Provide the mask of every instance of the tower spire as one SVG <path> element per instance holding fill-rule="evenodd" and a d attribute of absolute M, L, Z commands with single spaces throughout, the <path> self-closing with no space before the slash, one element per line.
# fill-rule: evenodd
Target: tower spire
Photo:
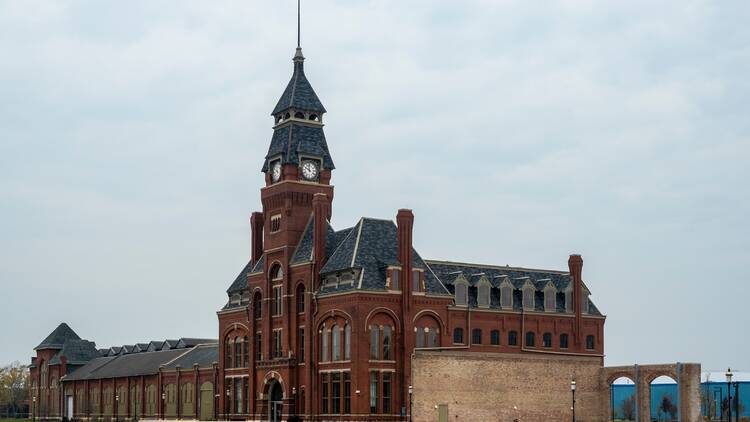
<path fill-rule="evenodd" d="M 300 33 L 301 35 L 300 24 L 300 0 L 297 0 L 298 4 L 297 29 L 297 45 L 293 61 L 300 64 L 304 59 L 302 52 L 300 38 L 301 38 Z"/>
<path fill-rule="evenodd" d="M 297 47 L 298 49 L 301 48 L 300 37 L 300 0 L 298 0 L 298 14 L 297 19 L 298 17 L 297 34 Z"/>

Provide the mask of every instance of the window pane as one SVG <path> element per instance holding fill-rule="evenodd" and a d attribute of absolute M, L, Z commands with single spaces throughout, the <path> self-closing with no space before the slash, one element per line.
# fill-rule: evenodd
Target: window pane
<path fill-rule="evenodd" d="M 416 333 L 416 348 L 420 348 L 424 347 L 424 328 L 420 327 L 418 327 Z"/>
<path fill-rule="evenodd" d="M 345 351 L 344 358 L 346 360 L 350 360 L 351 356 L 351 326 L 347 324 L 344 329 L 344 347 Z"/>
<path fill-rule="evenodd" d="M 304 329 L 305 328 L 301 327 L 298 330 L 298 361 L 302 363 L 305 362 L 305 340 Z"/>
<path fill-rule="evenodd" d="M 383 399 L 383 413 L 391 413 L 391 372 L 383 372 L 383 394 L 382 392 Z"/>
<path fill-rule="evenodd" d="M 255 352 L 256 360 L 258 361 L 262 360 L 262 334 L 260 333 L 256 333 L 255 340 Z"/>
<path fill-rule="evenodd" d="M 552 337 L 551 333 L 544 333 L 543 336 L 543 346 L 547 348 L 553 347 L 552 346 Z"/>
<path fill-rule="evenodd" d="M 475 344 L 481 344 L 482 342 L 482 333 L 481 329 L 473 329 L 472 334 L 472 343 Z"/>
<path fill-rule="evenodd" d="M 500 331 L 498 330 L 492 330 L 491 333 L 491 345 L 499 345 L 500 343 Z"/>
<path fill-rule="evenodd" d="M 437 328 L 431 327 L 430 328 L 428 334 L 428 347 L 437 347 L 439 346 L 438 341 L 438 335 Z"/>
<path fill-rule="evenodd" d="M 561 334 L 560 337 L 560 347 L 563 348 L 568 348 L 568 335 L 566 334 Z"/>
<path fill-rule="evenodd" d="M 383 329 L 383 356 L 382 354 L 384 360 L 393 360 L 392 353 L 392 330 L 390 326 L 384 326 Z"/>
<path fill-rule="evenodd" d="M 377 413 L 378 409 L 377 410 L 378 400 L 378 372 L 370 372 L 370 413 Z"/>
<path fill-rule="evenodd" d="M 351 377 L 349 372 L 343 372 L 344 386 L 344 408 L 343 413 L 347 414 L 351 414 Z"/>
<path fill-rule="evenodd" d="M 341 374 L 337 372 L 331 374 L 331 380 L 332 394 L 331 392 L 332 400 L 332 406 L 331 413 L 336 414 L 340 414 L 341 390 Z"/>
<path fill-rule="evenodd" d="M 534 347 L 535 345 L 535 334 L 532 332 L 527 332 L 526 335 L 526 346 L 530 347 Z"/>
<path fill-rule="evenodd" d="M 370 329 L 370 358 L 375 360 L 379 359 L 379 330 L 378 326 L 373 325 Z"/>
<path fill-rule="evenodd" d="M 400 270 L 396 269 L 392 270 L 391 286 L 392 290 L 399 290 L 400 284 Z"/>
<path fill-rule="evenodd" d="M 421 291 L 421 272 L 413 269 L 412 274 L 412 291 L 417 292 Z"/>
<path fill-rule="evenodd" d="M 463 343 L 463 329 L 461 328 L 455 328 L 454 331 L 453 338 L 453 342 L 456 343 Z"/>
<path fill-rule="evenodd" d="M 322 330 L 321 341 L 321 356 L 320 361 L 323 362 L 328 362 L 329 358 L 328 343 L 329 343 L 328 336 L 328 329 L 324 326 Z"/>
<path fill-rule="evenodd" d="M 332 329 L 332 360 L 337 361 L 341 360 L 340 330 L 338 325 L 334 325 Z"/>
<path fill-rule="evenodd" d="M 321 376 L 321 410 L 323 414 L 329 413 L 329 408 L 328 406 L 329 402 L 328 379 L 328 373 L 322 373 Z"/>
<path fill-rule="evenodd" d="M 517 346 L 518 342 L 517 333 L 516 331 L 510 331 L 508 334 L 508 345 L 513 346 Z"/>

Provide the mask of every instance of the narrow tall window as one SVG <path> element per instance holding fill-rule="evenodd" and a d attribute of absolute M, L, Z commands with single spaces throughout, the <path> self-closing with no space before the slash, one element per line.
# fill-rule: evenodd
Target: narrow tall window
<path fill-rule="evenodd" d="M 332 328 L 332 361 L 341 361 L 341 335 L 339 326 L 335 323 Z"/>
<path fill-rule="evenodd" d="M 518 344 L 518 333 L 515 331 L 510 331 L 508 334 L 508 345 L 511 346 L 517 346 Z"/>
<path fill-rule="evenodd" d="M 416 336 L 416 341 L 415 343 L 417 348 L 423 348 L 424 346 L 424 328 L 422 327 L 418 327 L 415 334 Z"/>
<path fill-rule="evenodd" d="M 463 283 L 459 283 L 455 285 L 455 301 L 457 306 L 466 306 L 468 302 L 468 286 Z"/>
<path fill-rule="evenodd" d="M 298 336 L 297 340 L 298 344 L 298 356 L 297 358 L 300 363 L 304 363 L 305 361 L 305 334 L 304 327 L 299 327 L 298 330 Z"/>
<path fill-rule="evenodd" d="M 392 328 L 389 326 L 385 326 L 383 329 L 383 351 L 382 356 L 383 360 L 393 360 L 392 349 Z"/>
<path fill-rule="evenodd" d="M 569 344 L 569 339 L 568 334 L 564 333 L 560 335 L 560 348 L 564 348 L 565 349 L 569 347 L 568 342 Z"/>
<path fill-rule="evenodd" d="M 282 315 L 282 285 L 278 285 L 273 287 L 274 295 L 274 316 L 278 316 Z"/>
<path fill-rule="evenodd" d="M 304 313 L 305 307 L 305 286 L 300 284 L 297 289 L 296 299 L 297 307 L 297 312 L 300 313 Z"/>
<path fill-rule="evenodd" d="M 225 341 L 225 365 L 224 363 L 225 368 L 231 368 L 232 366 L 232 355 L 233 343 L 231 339 L 227 338 Z"/>
<path fill-rule="evenodd" d="M 346 360 L 350 360 L 351 358 L 351 326 L 347 323 L 344 328 L 344 359 Z"/>
<path fill-rule="evenodd" d="M 381 375 L 383 376 L 382 385 L 383 390 L 382 393 L 383 409 L 383 413 L 387 414 L 391 412 L 391 382 L 392 372 L 385 372 Z"/>
<path fill-rule="evenodd" d="M 242 354 L 242 340 L 238 337 L 237 336 L 234 340 L 235 347 L 234 354 L 234 368 L 238 368 L 242 367 L 242 360 L 241 362 Z"/>
<path fill-rule="evenodd" d="M 328 329 L 324 326 L 322 330 L 321 341 L 321 357 L 320 362 L 329 362 L 329 348 Z"/>
<path fill-rule="evenodd" d="M 523 291 L 523 307 L 526 309 L 534 309 L 535 307 L 534 296 L 534 289 L 531 287 L 526 287 Z"/>
<path fill-rule="evenodd" d="M 277 215 L 273 215 L 271 218 L 270 233 L 275 233 L 279 231 L 280 230 L 281 220 L 281 215 L 279 214 Z"/>
<path fill-rule="evenodd" d="M 429 329 L 428 327 L 427 338 L 428 336 L 427 346 L 432 348 L 437 347 L 439 346 L 438 341 L 438 332 L 437 328 L 431 327 Z"/>
<path fill-rule="evenodd" d="M 552 346 L 552 334 L 550 333 L 544 333 L 543 336 L 543 347 L 547 348 L 551 348 Z"/>
<path fill-rule="evenodd" d="M 324 415 L 329 413 L 329 398 L 328 383 L 328 379 L 329 373 L 321 373 L 321 411 Z"/>
<path fill-rule="evenodd" d="M 370 359 L 377 360 L 379 359 L 379 327 L 373 324 L 370 328 Z"/>
<path fill-rule="evenodd" d="M 457 327 L 458 328 L 454 328 L 453 337 L 453 343 L 460 344 L 464 343 L 463 336 L 463 328 Z"/>
<path fill-rule="evenodd" d="M 370 413 L 374 414 L 378 412 L 378 372 L 370 372 Z"/>
<path fill-rule="evenodd" d="M 400 270 L 398 269 L 394 269 L 392 270 L 391 281 L 391 289 L 394 290 L 400 290 Z"/>
<path fill-rule="evenodd" d="M 283 356 L 282 351 L 282 329 L 278 329 L 273 331 L 274 337 L 274 341 L 273 345 L 274 349 L 274 357 L 279 358 Z"/>
<path fill-rule="evenodd" d="M 255 336 L 255 357 L 256 361 L 261 361 L 262 359 L 262 336 L 261 332 L 257 332 Z"/>
<path fill-rule="evenodd" d="M 482 330 L 480 329 L 473 329 L 472 332 L 472 344 L 482 345 Z"/>
<path fill-rule="evenodd" d="M 331 383 L 332 391 L 331 395 L 332 399 L 332 405 L 331 414 L 339 414 L 341 410 L 340 406 L 341 404 L 341 373 L 335 372 L 331 374 Z"/>
<path fill-rule="evenodd" d="M 553 288 L 545 289 L 544 293 L 545 307 L 545 311 L 552 312 L 556 310 L 556 292 Z"/>
<path fill-rule="evenodd" d="M 513 288 L 507 285 L 502 287 L 501 292 L 501 307 L 505 309 L 509 309 L 513 307 Z"/>
<path fill-rule="evenodd" d="M 477 298 L 478 306 L 486 308 L 490 307 L 490 294 L 491 288 L 488 283 L 483 283 L 478 286 L 478 296 Z"/>
<path fill-rule="evenodd" d="M 595 348 L 595 337 L 592 335 L 588 335 L 586 338 L 586 348 L 589 350 L 594 350 Z"/>
<path fill-rule="evenodd" d="M 242 413 L 243 407 L 243 397 L 242 378 L 235 378 L 235 413 L 239 414 Z"/>
<path fill-rule="evenodd" d="M 528 347 L 535 347 L 535 333 L 533 332 L 527 332 L 526 335 L 526 344 L 524 344 Z"/>
<path fill-rule="evenodd" d="M 343 372 L 344 388 L 344 407 L 343 414 L 351 414 L 351 377 L 350 372 Z"/>
<path fill-rule="evenodd" d="M 243 367 L 247 367 L 249 366 L 248 353 L 249 347 L 248 338 L 246 335 L 243 339 Z"/>
<path fill-rule="evenodd" d="M 412 291 L 414 292 L 418 292 L 422 291 L 422 289 L 421 276 L 422 272 L 417 270 L 413 270 L 412 273 Z"/>
<path fill-rule="evenodd" d="M 262 317 L 262 297 L 260 293 L 261 292 L 257 292 L 254 297 L 253 302 L 253 314 L 255 319 L 261 319 Z"/>
<path fill-rule="evenodd" d="M 492 330 L 491 333 L 491 345 L 500 345 L 500 331 L 498 330 Z"/>

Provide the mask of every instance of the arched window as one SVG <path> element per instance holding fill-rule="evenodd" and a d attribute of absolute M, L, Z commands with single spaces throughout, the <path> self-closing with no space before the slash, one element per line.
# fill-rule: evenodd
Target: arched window
<path fill-rule="evenodd" d="M 500 331 L 498 330 L 492 330 L 491 333 L 491 345 L 500 345 Z"/>
<path fill-rule="evenodd" d="M 552 334 L 550 333 L 544 333 L 543 336 L 543 347 L 547 348 L 551 348 L 552 346 Z"/>
<path fill-rule="evenodd" d="M 455 302 L 457 306 L 467 306 L 468 302 L 468 285 L 464 282 L 457 282 L 455 285 Z"/>
<path fill-rule="evenodd" d="M 511 346 L 517 346 L 518 344 L 518 333 L 515 331 L 510 331 L 508 334 L 508 345 Z"/>
<path fill-rule="evenodd" d="M 595 337 L 592 335 L 588 335 L 586 338 L 586 348 L 589 350 L 594 350 L 595 348 Z"/>
<path fill-rule="evenodd" d="M 511 309 L 513 306 L 513 288 L 508 282 L 501 287 L 501 307 L 504 309 Z"/>
<path fill-rule="evenodd" d="M 341 360 L 341 335 L 339 326 L 335 323 L 332 328 L 332 361 L 337 361 Z"/>
<path fill-rule="evenodd" d="M 415 343 L 417 348 L 423 348 L 424 346 L 424 337 L 425 331 L 424 327 L 417 327 L 415 333 L 416 337 L 416 341 Z"/>
<path fill-rule="evenodd" d="M 309 120 L 316 121 L 318 120 L 318 115 L 316 114 L 311 114 L 310 113 Z"/>
<path fill-rule="evenodd" d="M 346 360 L 350 360 L 351 358 L 351 326 L 347 323 L 344 328 L 344 359 Z"/>
<path fill-rule="evenodd" d="M 253 301 L 253 314 L 255 319 L 261 319 L 262 317 L 262 297 L 260 292 L 259 291 L 255 293 Z"/>
<path fill-rule="evenodd" d="M 477 294 L 478 294 L 477 298 L 478 306 L 486 308 L 490 307 L 490 297 L 491 287 L 488 281 L 483 279 L 479 283 L 477 288 L 478 290 Z"/>
<path fill-rule="evenodd" d="M 481 345 L 482 343 L 482 330 L 476 328 L 472 330 L 472 344 L 476 344 Z"/>
<path fill-rule="evenodd" d="M 545 311 L 552 312 L 556 311 L 557 306 L 556 301 L 556 289 L 550 283 L 544 290 L 544 303 Z"/>
<path fill-rule="evenodd" d="M 455 327 L 453 333 L 453 343 L 460 344 L 464 342 L 463 328 L 457 327 Z"/>
<path fill-rule="evenodd" d="M 242 363 L 241 360 L 243 351 L 242 350 L 242 341 L 239 337 L 235 337 L 234 341 L 235 345 L 234 358 L 234 368 L 238 368 L 242 367 Z"/>
<path fill-rule="evenodd" d="M 278 280 L 283 278 L 283 271 L 280 265 L 277 262 L 272 268 L 270 272 L 270 276 L 271 280 Z"/>
<path fill-rule="evenodd" d="M 434 327 L 430 327 L 426 328 L 427 332 L 427 347 L 432 347 L 430 348 L 439 347 L 438 338 L 438 329 Z"/>
<path fill-rule="evenodd" d="M 560 334 L 560 348 L 568 348 L 569 337 L 568 334 L 564 333 L 562 334 Z"/>
<path fill-rule="evenodd" d="M 379 359 L 379 327 L 376 325 L 370 325 L 370 359 L 377 360 Z"/>
<path fill-rule="evenodd" d="M 535 347 L 535 333 L 530 331 L 526 333 L 526 346 L 529 347 Z"/>
<path fill-rule="evenodd" d="M 534 299 L 535 290 L 531 283 L 527 282 L 523 289 L 523 308 L 529 310 L 533 310 L 535 307 L 535 297 Z"/>
<path fill-rule="evenodd" d="M 296 297 L 297 305 L 297 312 L 299 313 L 303 313 L 305 309 L 305 288 L 303 284 L 300 284 L 297 289 Z"/>
<path fill-rule="evenodd" d="M 329 346 L 328 331 L 327 327 L 323 326 L 321 336 L 321 357 L 320 362 L 329 362 L 329 349 L 328 351 Z"/>
<path fill-rule="evenodd" d="M 232 368 L 232 359 L 233 341 L 231 338 L 227 338 L 225 342 L 225 368 Z"/>
<path fill-rule="evenodd" d="M 392 327 L 388 326 L 383 326 L 383 346 L 382 344 L 383 351 L 383 360 L 393 360 L 392 345 Z"/>
<path fill-rule="evenodd" d="M 296 117 L 294 118 L 304 119 L 304 114 L 301 112 L 297 111 L 294 116 Z"/>
<path fill-rule="evenodd" d="M 289 112 L 288 112 L 284 114 L 284 119 L 289 119 L 291 116 Z"/>

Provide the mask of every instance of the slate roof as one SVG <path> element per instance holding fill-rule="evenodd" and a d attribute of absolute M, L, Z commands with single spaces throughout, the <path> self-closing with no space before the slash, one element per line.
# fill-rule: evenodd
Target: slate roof
<path fill-rule="evenodd" d="M 268 171 L 269 160 L 281 156 L 282 160 L 282 164 L 299 164 L 300 156 L 302 155 L 320 157 L 322 160 L 322 167 L 326 169 L 334 169 L 335 167 L 330 154 L 322 126 L 291 122 L 276 128 L 274 131 L 268 152 L 265 157 L 264 163 L 261 171 L 265 172 Z"/>
<path fill-rule="evenodd" d="M 218 343 L 217 339 L 193 338 L 181 338 L 178 342 L 176 346 L 178 348 L 191 348 L 198 345 Z"/>
<path fill-rule="evenodd" d="M 303 58 L 299 49 L 295 56 L 293 74 L 287 86 L 271 114 L 275 115 L 289 108 L 325 113 L 325 109 L 315 93 L 304 72 Z"/>
<path fill-rule="evenodd" d="M 429 265 L 450 291 L 454 294 L 453 284 L 461 273 L 469 284 L 469 305 L 477 308 L 477 284 L 483 276 L 487 278 L 492 286 L 490 298 L 490 308 L 500 308 L 500 293 L 499 288 L 504 279 L 508 279 L 514 287 L 514 310 L 522 310 L 522 294 L 520 290 L 528 280 L 535 286 L 535 310 L 544 311 L 544 299 L 543 290 L 550 280 L 557 290 L 557 312 L 565 312 L 565 302 L 564 291 L 572 281 L 569 273 L 564 271 L 533 269 L 505 266 L 495 266 L 475 264 L 427 260 Z M 589 314 L 596 315 L 602 315 L 597 308 L 589 298 Z"/>
<path fill-rule="evenodd" d="M 38 345 L 34 350 L 53 349 L 62 349 L 66 340 L 80 340 L 80 338 L 67 324 L 63 322 Z"/>
<path fill-rule="evenodd" d="M 369 218 L 362 218 L 355 226 L 351 228 L 321 270 L 321 274 L 326 274 L 353 268 L 361 269 L 360 278 L 352 284 L 324 285 L 320 290 L 319 294 L 326 294 L 355 289 L 382 291 L 386 290 L 386 271 L 388 265 L 398 265 L 397 248 L 398 244 L 397 227 L 394 221 Z M 414 248 L 412 248 L 412 268 L 417 269 L 423 269 L 425 273 L 425 289 L 428 294 L 447 295 L 450 293 L 437 276 Z"/>
<path fill-rule="evenodd" d="M 161 365 L 165 365 L 189 351 L 185 349 L 173 349 L 163 351 L 134 353 L 116 356 L 98 358 L 94 359 L 87 364 L 77 369 L 66 377 L 64 381 L 92 379 L 108 378 L 157 374 Z"/>
<path fill-rule="evenodd" d="M 303 263 L 312 261 L 313 256 L 313 237 L 314 225 L 312 215 L 300 239 L 300 241 L 290 262 L 291 265 Z M 327 226 L 326 245 L 326 256 L 330 257 L 333 252 L 353 228 L 349 228 L 338 231 L 334 231 L 329 222 L 326 222 Z"/>
<path fill-rule="evenodd" d="M 218 352 L 218 343 L 211 344 L 204 344 L 196 346 L 170 363 L 164 368 L 167 370 L 174 370 L 178 365 L 183 369 L 192 369 L 196 363 L 201 368 L 210 368 L 214 362 L 218 362 L 219 355 Z"/>
<path fill-rule="evenodd" d="M 240 272 L 227 290 L 228 294 L 239 292 L 247 288 L 247 278 L 248 274 L 252 273 L 253 264 L 250 260 Z M 259 264 L 264 259 L 264 255 L 258 261 Z"/>
<path fill-rule="evenodd" d="M 65 342 L 62 349 L 49 361 L 50 365 L 60 364 L 62 355 L 65 357 L 68 365 L 83 365 L 95 358 L 99 357 L 99 353 L 94 342 L 78 339 L 70 339 Z"/>

